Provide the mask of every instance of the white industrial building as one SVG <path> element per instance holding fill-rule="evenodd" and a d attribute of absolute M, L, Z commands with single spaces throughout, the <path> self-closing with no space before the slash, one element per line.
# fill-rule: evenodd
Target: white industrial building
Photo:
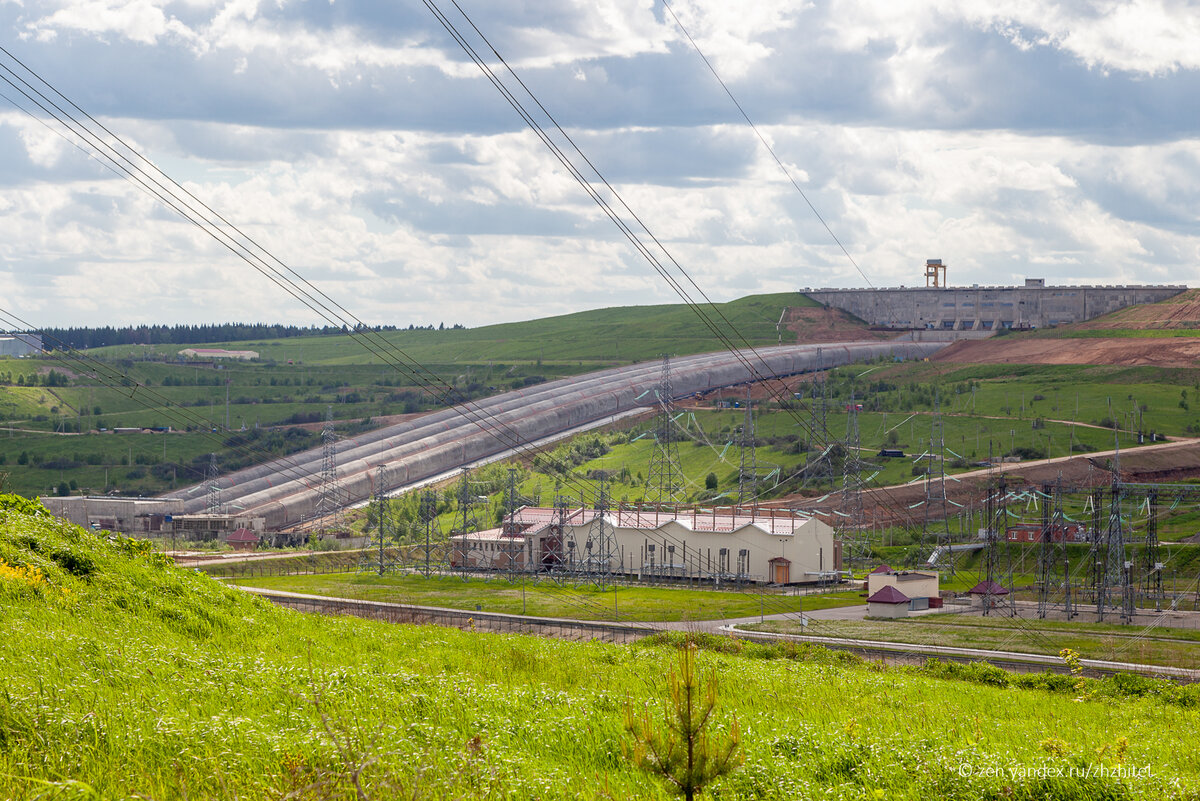
<path fill-rule="evenodd" d="M 0 356 L 8 356 L 19 357 L 38 354 L 44 350 L 41 335 L 21 333 L 0 334 Z"/>
<path fill-rule="evenodd" d="M 606 511 L 602 518 L 596 510 L 522 507 L 501 528 L 452 536 L 452 563 L 456 568 L 534 571 L 564 571 L 620 574 L 641 577 L 728 579 L 758 583 L 797 584 L 838 580 L 841 564 L 841 543 L 833 538 L 833 530 L 817 518 L 780 511 L 756 512 L 732 508 L 661 511 L 651 509 Z"/>
<path fill-rule="evenodd" d="M 178 351 L 179 355 L 187 358 L 202 359 L 217 359 L 254 360 L 259 358 L 259 352 L 247 350 L 230 350 L 214 348 L 188 348 Z"/>

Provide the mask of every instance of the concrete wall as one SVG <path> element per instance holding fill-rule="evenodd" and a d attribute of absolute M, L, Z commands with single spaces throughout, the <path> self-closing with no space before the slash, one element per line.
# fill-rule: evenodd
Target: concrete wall
<path fill-rule="evenodd" d="M 1131 305 L 1162 301 L 1186 290 L 1186 285 L 1168 286 L 956 287 L 934 288 L 828 289 L 806 291 L 807 295 L 818 302 L 847 311 L 872 325 L 900 329 L 921 329 L 991 331 L 1007 328 L 1044 327 L 1087 320 Z"/>

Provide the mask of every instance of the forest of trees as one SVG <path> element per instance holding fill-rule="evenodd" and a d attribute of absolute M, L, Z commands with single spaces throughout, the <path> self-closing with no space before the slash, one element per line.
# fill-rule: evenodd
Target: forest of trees
<path fill-rule="evenodd" d="M 304 336 L 339 335 L 349 333 L 351 329 L 344 326 L 307 327 L 273 324 L 226 323 L 209 325 L 142 325 L 134 327 L 97 327 L 45 328 L 37 332 L 43 336 L 43 345 L 46 350 L 62 349 L 66 347 L 81 349 L 112 345 L 197 344 L 285 338 Z M 361 330 L 396 330 L 396 326 L 361 327 Z M 434 325 L 422 326 L 408 325 L 407 330 L 434 329 Z M 439 324 L 437 330 L 446 330 L 445 324 Z M 461 329 L 463 325 L 455 324 L 450 328 Z"/>

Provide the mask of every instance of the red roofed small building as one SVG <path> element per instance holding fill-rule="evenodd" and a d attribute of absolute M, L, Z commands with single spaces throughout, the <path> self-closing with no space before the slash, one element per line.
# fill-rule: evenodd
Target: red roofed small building
<path fill-rule="evenodd" d="M 250 529 L 246 528 L 238 528 L 229 535 L 226 541 L 234 550 L 241 551 L 251 551 L 255 550 L 259 542 L 259 535 Z"/>
<path fill-rule="evenodd" d="M 980 582 L 968 591 L 973 605 L 989 608 L 995 608 L 1003 604 L 1008 600 L 1009 590 L 996 582 L 984 580 Z"/>
<path fill-rule="evenodd" d="M 890 618 L 907 617 L 911 603 L 911 599 L 893 585 L 886 585 L 867 598 L 868 615 L 872 617 L 879 617 Z"/>

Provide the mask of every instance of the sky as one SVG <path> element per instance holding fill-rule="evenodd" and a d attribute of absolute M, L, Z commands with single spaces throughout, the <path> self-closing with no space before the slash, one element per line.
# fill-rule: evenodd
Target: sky
<path fill-rule="evenodd" d="M 712 301 L 799 288 L 922 285 L 925 259 L 942 258 L 952 285 L 1003 284 L 1041 276 L 1051 284 L 1200 283 L 1200 14 L 1190 2 L 1010 0 L 831 2 L 678 0 L 670 5 L 787 170 L 780 168 L 659 0 L 459 0 L 461 7 L 664 248 L 659 261 L 675 261 Z M 377 325 L 488 324 L 616 305 L 678 302 L 678 297 L 483 77 L 421 0 L 0 0 L 0 45 L 361 320 Z M 101 166 L 50 124 L 0 100 L 0 306 L 39 327 L 242 321 L 321 324 L 321 319 L 133 184 Z M 471 28 L 449 0 L 436 1 L 456 27 Z"/>

